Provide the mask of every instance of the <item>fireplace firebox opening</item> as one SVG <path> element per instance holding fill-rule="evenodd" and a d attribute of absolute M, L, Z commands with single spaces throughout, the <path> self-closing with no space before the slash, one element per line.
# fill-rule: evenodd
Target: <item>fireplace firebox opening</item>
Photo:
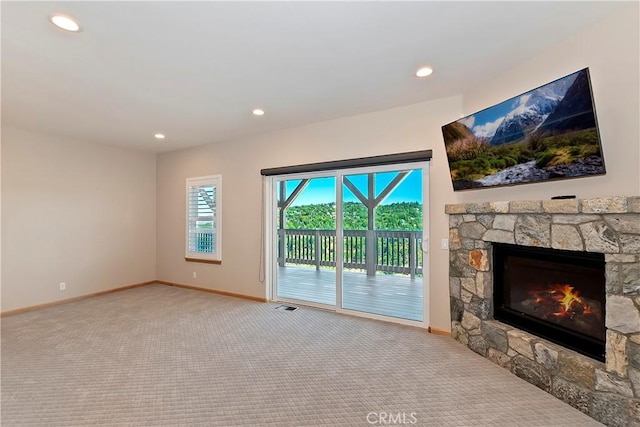
<path fill-rule="evenodd" d="M 605 264 L 604 255 L 600 253 L 579 252 L 494 243 L 493 247 L 494 311 L 494 319 L 516 327 L 600 361 L 605 361 Z"/>

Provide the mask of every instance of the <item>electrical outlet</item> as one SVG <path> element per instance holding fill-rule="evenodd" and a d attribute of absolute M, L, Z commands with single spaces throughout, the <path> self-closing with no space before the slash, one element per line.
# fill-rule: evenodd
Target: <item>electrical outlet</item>
<path fill-rule="evenodd" d="M 195 272 L 193 272 L 192 275 L 195 280 L 197 277 L 197 273 Z"/>
<path fill-rule="evenodd" d="M 449 248 L 449 240 L 447 239 L 442 239 L 441 244 L 441 249 L 444 250 L 448 250 Z"/>
<path fill-rule="evenodd" d="M 65 282 L 61 282 L 59 285 L 59 290 L 61 291 L 65 291 L 66 289 L 66 284 Z"/>

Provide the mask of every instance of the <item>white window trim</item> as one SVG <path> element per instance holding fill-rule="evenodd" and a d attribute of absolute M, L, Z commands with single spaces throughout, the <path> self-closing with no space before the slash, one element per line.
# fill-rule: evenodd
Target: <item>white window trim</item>
<path fill-rule="evenodd" d="M 185 261 L 220 264 L 222 260 L 222 175 L 210 175 L 200 177 L 186 178 L 186 189 L 185 200 L 186 204 L 185 231 Z M 216 187 L 214 224 L 215 232 L 215 253 L 198 252 L 190 251 L 189 239 L 190 237 L 190 188 L 197 186 L 211 186 Z"/>

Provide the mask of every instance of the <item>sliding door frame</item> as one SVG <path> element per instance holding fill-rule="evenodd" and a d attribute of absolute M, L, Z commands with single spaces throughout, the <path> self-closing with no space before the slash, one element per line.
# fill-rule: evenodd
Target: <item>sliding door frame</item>
<path fill-rule="evenodd" d="M 265 207 L 267 224 L 265 228 L 266 233 L 265 240 L 266 244 L 265 259 L 267 287 L 267 298 L 272 301 L 289 303 L 298 305 L 303 304 L 307 306 L 335 311 L 338 301 L 338 293 L 336 293 L 336 306 L 309 301 L 296 300 L 284 297 L 277 296 L 277 280 L 278 268 L 277 266 L 278 236 L 277 195 L 276 183 L 280 181 L 286 181 L 306 179 L 325 178 L 333 178 L 337 180 L 335 171 L 322 171 L 320 172 L 299 173 L 293 174 L 277 175 L 266 177 L 264 190 L 267 195 L 265 202 L 269 204 Z M 341 279 L 341 263 L 336 262 L 336 288 L 341 285 L 338 279 Z M 336 204 L 336 233 L 338 233 L 338 225 L 342 223 L 341 212 Z M 336 237 L 336 254 L 341 253 L 342 245 Z M 336 191 L 336 199 L 338 189 L 337 181 L 335 181 Z M 340 274 L 337 273 L 340 268 Z"/>
<path fill-rule="evenodd" d="M 265 208 L 265 274 L 267 294 L 268 299 L 275 302 L 283 302 L 308 306 L 329 310 L 345 314 L 420 327 L 426 329 L 429 325 L 430 275 L 429 234 L 429 160 L 419 162 L 401 163 L 376 166 L 331 170 L 319 172 L 302 173 L 267 176 L 264 180 Z M 337 256 L 343 253 L 343 214 L 342 210 L 343 200 L 343 176 L 348 175 L 399 171 L 422 169 L 422 195 L 423 200 L 422 213 L 423 235 L 421 251 L 423 251 L 423 321 L 418 321 L 405 319 L 342 308 L 342 302 L 343 256 Z M 336 231 L 336 306 L 289 299 L 277 296 L 277 238 L 277 191 L 275 183 L 279 181 L 309 178 L 322 178 L 326 177 L 335 177 Z"/>

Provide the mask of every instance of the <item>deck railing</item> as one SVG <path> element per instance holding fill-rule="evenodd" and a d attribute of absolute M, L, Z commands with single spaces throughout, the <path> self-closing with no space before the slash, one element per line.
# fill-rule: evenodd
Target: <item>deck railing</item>
<path fill-rule="evenodd" d="M 194 234 L 195 246 L 195 251 L 203 253 L 213 253 L 215 250 L 215 231 L 212 229 L 200 229 Z"/>
<path fill-rule="evenodd" d="M 416 274 L 422 274 L 423 260 L 421 248 L 422 240 L 422 231 L 384 231 L 344 230 L 343 235 L 343 264 L 345 268 L 366 270 L 368 275 L 374 275 L 378 272 L 383 272 L 407 274 L 414 278 Z M 279 230 L 278 261 L 280 266 L 287 264 L 313 265 L 318 269 L 323 266 L 336 267 L 336 230 L 317 230 L 283 229 Z"/>

